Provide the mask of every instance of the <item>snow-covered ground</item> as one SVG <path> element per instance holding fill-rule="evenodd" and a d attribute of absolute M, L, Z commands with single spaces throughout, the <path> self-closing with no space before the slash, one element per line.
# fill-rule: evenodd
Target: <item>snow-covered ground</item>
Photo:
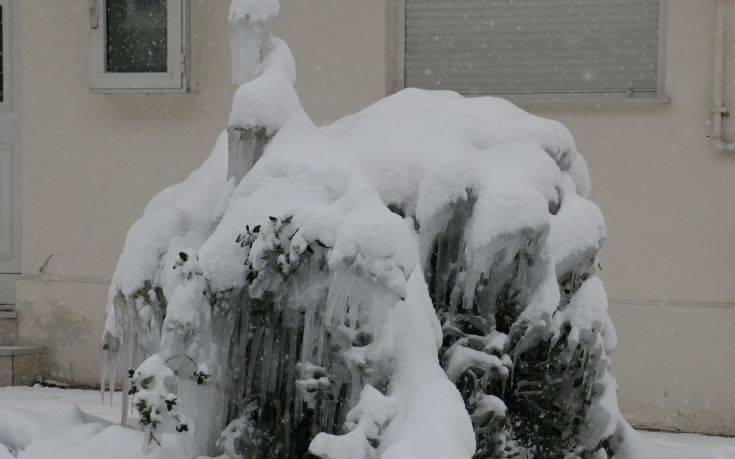
<path fill-rule="evenodd" d="M 155 450 L 148 457 L 141 452 L 142 434 L 135 430 L 112 425 L 119 422 L 121 411 L 121 393 L 116 391 L 112 404 L 109 403 L 109 393 L 103 406 L 99 392 L 88 390 L 47 388 L 41 387 L 2 387 L 0 391 L 0 459 L 13 459 L 18 443 L 23 443 L 22 450 L 16 454 L 18 459 L 85 459 L 89 458 L 132 459 L 180 459 L 188 456 L 182 444 L 172 437 L 164 435 L 164 446 Z M 690 459 L 712 458 L 721 459 L 735 459 L 735 438 L 716 437 L 692 434 L 680 434 L 657 432 L 642 432 L 643 436 L 653 444 L 666 447 L 699 447 L 702 454 L 689 457 L 680 455 L 675 456 Z"/>
<path fill-rule="evenodd" d="M 121 392 L 116 392 L 111 405 L 109 393 L 105 394 L 105 403 L 101 404 L 101 396 L 99 392 L 92 390 L 70 389 L 61 389 L 35 386 L 37 387 L 0 387 L 0 409 L 12 408 L 32 411 L 45 412 L 71 405 L 77 405 L 82 412 L 102 419 L 112 423 L 119 423 L 121 416 Z"/>
<path fill-rule="evenodd" d="M 735 438 L 729 437 L 725 437 L 709 436 L 697 434 L 644 431 L 638 431 L 648 440 L 657 445 L 671 447 L 699 446 L 710 447 L 721 447 L 719 446 L 735 447 Z M 735 456 L 726 456 L 729 457 L 735 457 Z"/>
<path fill-rule="evenodd" d="M 105 405 L 101 403 L 100 393 L 92 390 L 64 389 L 37 387 L 1 387 L 0 392 L 0 459 L 178 459 L 191 457 L 177 437 L 166 435 L 162 438 L 163 445 L 146 456 L 142 451 L 143 435 L 139 431 L 113 424 L 120 422 L 121 406 L 121 394 L 117 392 L 111 406 L 107 398 Z"/>

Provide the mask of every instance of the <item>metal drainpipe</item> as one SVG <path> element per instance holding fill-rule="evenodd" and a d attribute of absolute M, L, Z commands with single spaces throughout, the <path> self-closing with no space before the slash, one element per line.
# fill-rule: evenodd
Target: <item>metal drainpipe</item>
<path fill-rule="evenodd" d="M 713 145 L 720 151 L 735 151 L 735 143 L 727 143 L 722 138 L 723 116 L 727 116 L 729 113 L 727 109 L 723 104 L 723 60 L 724 52 L 723 48 L 724 34 L 724 20 L 726 8 L 724 0 L 717 0 L 715 24 L 715 44 L 713 94 L 712 119 L 712 130 L 710 138 Z"/>

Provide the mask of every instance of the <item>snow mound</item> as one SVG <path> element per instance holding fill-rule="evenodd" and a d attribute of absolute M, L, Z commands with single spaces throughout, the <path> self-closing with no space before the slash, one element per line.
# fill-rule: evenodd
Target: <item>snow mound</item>
<path fill-rule="evenodd" d="M 178 437 L 167 434 L 162 437 L 162 446 L 146 457 L 139 446 L 143 441 L 143 434 L 133 429 L 112 425 L 109 422 L 82 412 L 77 406 L 63 402 L 55 401 L 40 402 L 36 399 L 17 404 L 28 408 L 11 407 L 13 399 L 8 400 L 4 398 L 0 403 L 0 459 L 49 459 L 89 459 L 93 458 L 126 459 L 171 459 L 191 456 Z M 56 398 L 64 397 L 64 390 L 52 396 Z M 67 391 L 73 393 L 79 391 Z"/>
<path fill-rule="evenodd" d="M 350 342 L 357 333 L 368 333 L 373 341 L 368 346 L 352 346 L 344 354 L 347 368 L 372 367 L 357 379 L 347 376 L 356 411 L 361 387 L 373 392 L 380 385 L 396 407 L 389 421 L 357 420 L 347 437 L 317 436 L 311 451 L 326 457 L 371 457 L 405 457 L 406 451 L 426 450 L 427 457 L 471 457 L 475 438 L 461 398 L 440 366 L 437 355 L 443 336 L 423 275 L 438 235 L 447 230 L 458 202 L 473 201 L 472 215 L 464 229 L 464 303 L 471 304 L 481 277 L 497 263 L 509 263 L 530 234 L 546 255 L 543 288 L 523 312 L 536 318 L 550 317 L 560 303 L 556 268 L 567 274 L 583 260 L 593 260 L 605 233 L 600 211 L 580 196 L 588 190 L 587 170 L 567 131 L 557 123 L 528 115 L 500 98 L 465 99 L 453 93 L 405 90 L 325 128 L 315 127 L 298 107 L 288 102 L 262 118 L 237 114 L 240 106 L 254 108 L 277 93 L 290 100 L 294 92 L 273 90 L 269 92 L 247 88 L 262 83 L 258 78 L 237 91 L 231 121 L 246 126 L 267 126 L 275 133 L 262 158 L 235 189 L 226 180 L 224 143 L 221 138 L 204 166 L 183 183 L 156 198 L 130 232 L 111 291 L 108 340 L 118 346 L 123 334 L 121 304 L 139 304 L 135 320 L 148 330 L 163 329 L 163 339 L 142 345 L 144 355 L 161 352 L 167 360 L 183 354 L 210 369 L 212 381 L 223 381 L 230 370 L 221 365 L 229 354 L 229 329 L 215 325 L 209 313 L 214 298 L 220 308 L 234 308 L 233 293 L 244 291 L 255 300 L 279 294 L 278 307 L 314 310 L 332 330 L 343 326 Z M 597 320 L 609 327 L 604 302 L 583 311 L 580 329 Z M 447 357 L 469 354 L 504 365 L 499 357 L 458 344 Z M 472 365 L 454 357 L 448 371 L 453 382 Z M 322 367 L 322 357 L 310 358 L 302 353 L 291 358 Z M 584 245 L 572 233 L 555 229 L 567 225 L 583 235 Z M 188 329 L 195 329 L 197 340 L 177 339 Z M 336 384 L 326 376 L 325 391 Z M 158 312 L 165 300 L 166 314 Z M 568 315 L 578 307 L 572 302 Z"/>
<path fill-rule="evenodd" d="M 149 455 L 144 455 L 138 446 L 143 439 L 143 434 L 132 429 L 108 425 L 119 418 L 120 407 L 119 398 L 115 397 L 115 403 L 109 406 L 99 406 L 99 395 L 93 391 L 36 387 L 5 387 L 0 389 L 0 459 L 72 458 L 77 459 L 119 458 L 123 459 L 180 459 L 189 455 L 175 436 L 164 435 L 164 446 L 156 449 Z M 729 459 L 735 456 L 735 440 L 728 438 L 654 432 L 643 432 L 643 438 L 631 435 L 632 442 L 624 447 L 629 450 L 631 458 L 662 459 Z M 364 392 L 349 422 L 358 422 L 362 418 L 373 420 L 378 424 L 391 417 L 395 418 L 395 402 L 375 390 L 369 390 Z M 27 445 L 21 450 L 17 450 L 12 445 Z M 73 405 L 78 405 L 84 411 L 80 413 Z M 32 430 L 34 435 L 21 434 Z M 23 435 L 27 440 L 16 440 Z M 23 414 L 18 417 L 18 409 Z"/>
<path fill-rule="evenodd" d="M 150 445 L 158 443 L 162 433 L 177 430 L 196 454 L 301 457 L 309 452 L 324 458 L 426 458 L 509 457 L 523 450 L 539 457 L 611 457 L 629 435 L 617 407 L 614 381 L 607 371 L 616 340 L 602 283 L 595 277 L 597 252 L 606 238 L 602 213 L 585 198 L 590 188 L 586 165 L 568 132 L 560 123 L 534 116 L 497 97 L 465 98 L 455 93 L 406 89 L 326 127 L 315 126 L 300 106 L 293 84 L 296 72 L 288 46 L 268 33 L 278 5 L 233 2 L 231 29 L 234 75 L 241 84 L 234 97 L 229 129 L 248 133 L 265 147 L 261 158 L 240 182 L 228 176 L 228 156 L 239 148 L 237 137 L 221 135 L 209 159 L 185 181 L 157 195 L 129 233 L 110 291 L 103 351 L 110 380 L 121 366 L 130 372 L 127 385 Z"/>

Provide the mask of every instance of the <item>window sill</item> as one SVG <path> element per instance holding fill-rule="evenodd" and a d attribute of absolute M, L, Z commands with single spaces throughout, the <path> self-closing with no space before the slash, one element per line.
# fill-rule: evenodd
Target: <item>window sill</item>
<path fill-rule="evenodd" d="M 95 94 L 170 94 L 189 94 L 198 92 L 187 88 L 154 88 L 134 87 L 108 88 L 90 87 L 89 91 Z"/>
<path fill-rule="evenodd" d="M 621 93 L 612 93 L 608 94 L 600 93 L 587 93 L 565 94 L 560 93 L 534 94 L 513 94 L 491 93 L 459 93 L 465 97 L 494 97 L 506 99 L 515 104 L 530 105 L 585 105 L 608 106 L 647 105 L 666 105 L 672 102 L 671 96 L 666 95 L 636 96 L 627 96 Z M 401 91 L 404 87 L 396 87 L 388 91 L 388 95 Z"/>
<path fill-rule="evenodd" d="M 487 94 L 487 96 L 491 96 L 504 98 L 516 104 L 531 105 L 581 104 L 588 105 L 603 105 L 607 106 L 614 105 L 663 105 L 671 103 L 671 97 L 663 95 L 662 96 L 640 97 L 627 97 L 620 95 L 581 94 L 567 95 L 557 95 L 553 94 L 543 95 L 519 95 Z M 465 94 L 470 97 L 482 96 L 481 94 Z"/>

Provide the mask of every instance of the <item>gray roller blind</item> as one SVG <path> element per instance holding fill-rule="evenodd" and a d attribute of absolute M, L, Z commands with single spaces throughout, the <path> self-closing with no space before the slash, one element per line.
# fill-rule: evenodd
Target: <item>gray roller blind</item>
<path fill-rule="evenodd" d="M 433 89 L 451 89 L 467 94 L 620 93 L 631 97 L 656 95 L 658 86 L 659 0 L 405 0 L 405 54 L 404 71 L 405 85 Z"/>

